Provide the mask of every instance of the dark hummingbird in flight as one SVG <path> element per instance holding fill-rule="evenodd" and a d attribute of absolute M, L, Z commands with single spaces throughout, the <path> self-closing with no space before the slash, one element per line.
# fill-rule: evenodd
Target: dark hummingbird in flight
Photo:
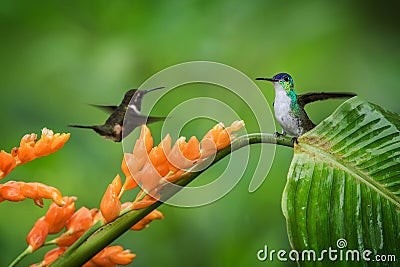
<path fill-rule="evenodd" d="M 103 125 L 83 126 L 85 125 L 68 125 L 71 127 L 92 129 L 100 135 L 115 142 L 121 142 L 121 140 L 127 136 L 137 127 L 142 125 L 165 120 L 167 117 L 156 117 L 146 116 L 141 114 L 141 107 L 144 96 L 152 91 L 161 89 L 165 87 L 159 87 L 146 90 L 131 89 L 125 93 L 123 100 L 119 106 L 113 106 L 93 105 L 111 113 L 111 114 Z"/>
<path fill-rule="evenodd" d="M 292 77 L 286 73 L 280 73 L 271 78 L 256 78 L 256 80 L 264 80 L 272 82 L 275 90 L 274 109 L 275 117 L 282 129 L 282 136 L 287 134 L 294 137 L 297 137 L 301 135 L 315 127 L 315 124 L 310 119 L 304 109 L 305 105 L 309 103 L 321 100 L 336 98 L 349 98 L 357 95 L 356 94 L 343 92 L 344 93 L 314 92 L 297 95 L 294 89 L 294 83 Z"/>

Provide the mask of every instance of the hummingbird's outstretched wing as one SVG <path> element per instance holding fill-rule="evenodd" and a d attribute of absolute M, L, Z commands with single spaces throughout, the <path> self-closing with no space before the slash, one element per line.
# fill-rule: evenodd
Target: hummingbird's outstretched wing
<path fill-rule="evenodd" d="M 123 122 L 123 138 L 127 136 L 136 128 L 142 125 L 166 120 L 169 117 L 155 117 L 142 115 L 134 112 L 129 109 L 126 113 L 125 118 Z"/>
<path fill-rule="evenodd" d="M 92 106 L 103 110 L 104 111 L 111 113 L 115 111 L 118 107 L 119 106 L 111 105 L 105 105 L 89 104 Z"/>
<path fill-rule="evenodd" d="M 312 102 L 329 99 L 336 98 L 349 98 L 357 95 L 353 93 L 341 92 L 342 93 L 329 92 L 312 92 L 310 93 L 302 94 L 297 96 L 298 104 L 303 107 L 307 104 Z"/>

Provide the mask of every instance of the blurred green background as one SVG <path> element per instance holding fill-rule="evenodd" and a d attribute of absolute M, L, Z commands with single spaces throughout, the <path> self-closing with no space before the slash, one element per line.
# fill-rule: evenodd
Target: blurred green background
<path fill-rule="evenodd" d="M 292 73 L 299 93 L 319 90 L 356 92 L 363 98 L 396 112 L 400 113 L 398 81 L 400 66 L 398 15 L 393 3 L 375 5 L 362 1 L 244 1 L 93 1 L 15 1 L 5 0 L 0 2 L 0 70 L 0 148 L 9 151 L 25 133 L 38 132 L 44 126 L 59 132 L 72 132 L 71 139 L 61 151 L 18 168 L 3 180 L 40 181 L 57 187 L 66 195 L 78 195 L 78 206 L 97 207 L 107 185 L 120 170 L 123 146 L 103 139 L 91 131 L 67 128 L 70 123 L 102 123 L 108 115 L 87 105 L 88 103 L 107 104 L 118 104 L 127 89 L 137 87 L 151 76 L 169 66 L 188 61 L 205 60 L 220 62 L 238 69 L 250 77 L 268 77 L 283 71 Z M 292 149 L 278 147 L 272 169 L 262 186 L 254 193 L 247 192 L 250 174 L 243 177 L 239 183 L 228 195 L 212 204 L 196 208 L 178 208 L 165 205 L 161 207 L 166 220 L 153 222 L 145 231 L 127 233 L 115 242 L 129 248 L 138 255 L 131 266 L 274 266 L 288 266 L 288 263 L 258 261 L 255 254 L 266 245 L 272 249 L 289 249 L 284 218 L 281 211 L 281 197 L 292 155 Z M 3 202 L 0 206 L 0 266 L 7 266 L 25 247 L 25 237 L 34 223 L 46 210 L 34 206 L 30 199 L 20 203 Z M 183 100 L 197 95 L 199 89 L 190 89 L 170 92 L 168 101 L 160 101 L 153 114 L 162 116 Z M 329 101 L 311 105 L 308 110 L 314 122 L 319 122 L 333 111 L 341 101 Z M 212 123 L 186 125 L 181 134 L 201 137 Z M 239 103 L 237 109 L 247 126 L 247 132 L 257 132 L 253 117 Z M 271 84 L 259 84 L 268 102 L 272 103 L 274 94 Z M 20 266 L 26 266 L 41 259 L 47 248 L 24 260 Z M 224 161 L 208 171 L 204 177 L 215 175 L 225 167 Z M 201 96 L 221 97 L 207 86 Z M 160 124 L 155 124 L 150 127 L 155 135 L 160 131 Z M 255 167 L 256 159 L 251 159 L 248 174 Z M 253 146 L 254 153 L 260 150 L 262 146 Z"/>

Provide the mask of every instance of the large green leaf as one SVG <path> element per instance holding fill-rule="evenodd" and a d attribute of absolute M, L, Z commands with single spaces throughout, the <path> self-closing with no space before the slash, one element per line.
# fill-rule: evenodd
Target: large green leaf
<path fill-rule="evenodd" d="M 288 179 L 283 197 L 283 211 L 287 221 L 289 238 L 293 249 L 298 251 L 315 250 L 317 259 L 323 250 L 331 248 L 337 250 L 338 260 L 330 261 L 328 253 L 324 255 L 325 262 L 298 261 L 301 266 L 329 265 L 364 266 L 400 266 L 400 116 L 355 97 L 342 104 L 335 112 L 312 130 L 300 137 L 294 151 L 294 156 L 288 175 Z M 371 261 L 364 261 L 360 253 L 360 261 L 345 261 L 347 255 L 348 259 L 353 259 L 349 250 L 372 251 L 370 255 L 365 254 Z M 395 255 L 397 262 L 379 262 L 374 259 L 377 254 L 386 255 Z M 341 239 L 345 239 L 347 243 L 336 243 Z M 311 252 L 303 253 L 305 260 Z M 359 252 L 354 252 L 355 259 Z"/>

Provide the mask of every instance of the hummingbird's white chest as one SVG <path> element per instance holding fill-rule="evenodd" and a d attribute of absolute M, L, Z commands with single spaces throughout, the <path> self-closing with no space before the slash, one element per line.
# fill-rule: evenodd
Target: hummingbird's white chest
<path fill-rule="evenodd" d="M 291 106 L 291 99 L 287 96 L 286 92 L 280 93 L 277 92 L 274 103 L 274 112 L 276 119 L 284 131 L 288 134 L 292 136 L 298 136 L 299 134 L 299 119 L 292 113 Z"/>

